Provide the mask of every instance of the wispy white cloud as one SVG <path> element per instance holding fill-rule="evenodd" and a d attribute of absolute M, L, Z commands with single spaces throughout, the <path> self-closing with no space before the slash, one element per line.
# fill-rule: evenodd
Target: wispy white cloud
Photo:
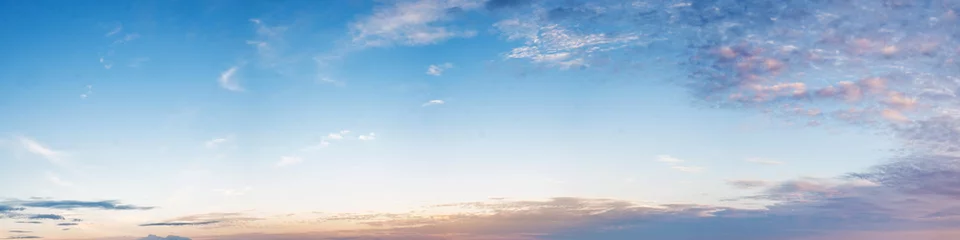
<path fill-rule="evenodd" d="M 214 189 L 213 191 L 221 194 L 225 196 L 240 196 L 244 195 L 253 190 L 252 187 L 243 187 L 245 188 L 237 189 Z"/>
<path fill-rule="evenodd" d="M 288 60 L 287 48 L 283 37 L 284 33 L 290 28 L 285 26 L 270 26 L 259 19 L 249 19 L 255 25 L 256 40 L 247 40 L 247 44 L 254 46 L 260 59 L 260 63 L 267 67 L 274 68 L 278 67 L 286 61 Z"/>
<path fill-rule="evenodd" d="M 437 65 L 432 65 L 428 66 L 428 68 L 426 72 L 426 74 L 434 76 L 438 76 L 442 75 L 445 70 L 453 68 L 453 64 L 451 63 L 445 63 Z"/>
<path fill-rule="evenodd" d="M 445 104 L 445 101 L 441 100 L 431 100 L 421 105 L 424 107 L 436 105 L 440 105 Z"/>
<path fill-rule="evenodd" d="M 225 137 L 220 137 L 209 140 L 203 143 L 206 148 L 212 149 L 220 147 L 219 146 L 228 142 L 233 138 L 229 136 Z"/>
<path fill-rule="evenodd" d="M 784 164 L 783 162 L 772 160 L 761 158 L 749 158 L 745 160 L 747 162 L 759 164 L 768 165 L 780 165 Z"/>
<path fill-rule="evenodd" d="M 298 164 L 302 162 L 304 160 L 300 157 L 296 156 L 282 156 L 279 162 L 277 162 L 276 166 L 279 167 L 283 167 Z"/>
<path fill-rule="evenodd" d="M 668 155 L 658 155 L 656 161 L 660 162 L 665 163 L 671 166 L 671 169 L 684 172 L 695 173 L 701 172 L 705 169 L 703 167 L 693 166 L 683 166 L 678 164 L 686 162 L 685 160 Z"/>
<path fill-rule="evenodd" d="M 482 6 L 482 1 L 464 0 L 420 0 L 416 1 L 398 1 L 391 5 L 377 8 L 372 15 L 350 24 L 354 43 L 366 47 L 379 47 L 395 45 L 425 45 L 437 43 L 452 38 L 463 38 L 475 36 L 477 31 L 469 30 L 460 30 L 446 24 L 452 18 L 450 9 L 469 10 L 477 9 Z"/>
<path fill-rule="evenodd" d="M 612 35 L 604 33 L 582 33 L 568 28 L 569 26 L 546 22 L 539 20 L 549 18 L 544 16 L 529 16 L 531 19 L 522 19 L 518 18 L 503 20 L 493 25 L 509 40 L 524 40 L 526 45 L 512 49 L 506 56 L 513 59 L 527 59 L 533 62 L 550 66 L 554 66 L 565 69 L 589 66 L 587 59 L 591 54 L 623 48 L 628 46 L 645 44 L 655 40 L 648 38 L 642 38 L 636 34 L 628 34 Z M 549 13 L 538 13 L 546 16 Z"/>
<path fill-rule="evenodd" d="M 221 74 L 218 80 L 218 82 L 222 88 L 226 89 L 230 91 L 240 92 L 244 90 L 240 85 L 235 76 L 237 71 L 240 67 L 234 66 L 223 72 Z"/>
<path fill-rule="evenodd" d="M 704 169 L 703 167 L 693 166 L 672 166 L 671 168 L 678 171 L 692 173 L 698 173 L 703 171 Z"/>
<path fill-rule="evenodd" d="M 120 33 L 123 29 L 122 25 L 118 25 L 110 31 L 105 34 L 105 37 L 107 37 Z"/>
<path fill-rule="evenodd" d="M 138 68 L 142 66 L 142 65 L 150 60 L 150 58 L 144 57 L 139 57 L 132 59 L 127 66 L 133 68 Z"/>
<path fill-rule="evenodd" d="M 46 176 L 49 181 L 59 186 L 65 187 L 69 187 L 73 186 L 73 183 L 62 179 L 53 173 L 51 172 L 46 172 Z"/>
<path fill-rule="evenodd" d="M 328 147 L 331 145 L 331 140 L 343 140 L 352 132 L 349 130 L 342 130 L 338 132 L 329 133 L 321 138 L 320 142 L 311 146 L 306 147 L 300 150 L 302 151 L 313 151 Z"/>
<path fill-rule="evenodd" d="M 345 83 L 329 77 L 319 77 L 317 81 L 318 82 L 324 84 L 329 84 L 337 86 L 345 86 Z"/>
<path fill-rule="evenodd" d="M 360 140 L 365 141 L 375 140 L 376 138 L 376 137 L 375 133 L 372 132 L 366 135 L 361 135 L 357 138 Z"/>
<path fill-rule="evenodd" d="M 131 33 L 130 34 L 126 34 L 123 38 L 115 40 L 113 43 L 114 44 L 123 44 L 137 39 L 140 38 L 140 35 L 136 33 Z"/>
<path fill-rule="evenodd" d="M 46 159 L 50 162 L 58 165 L 63 163 L 63 159 L 64 155 L 63 153 L 50 148 L 32 139 L 25 137 L 18 137 L 18 139 L 24 149 L 31 153 L 42 157 Z"/>
<path fill-rule="evenodd" d="M 657 157 L 657 161 L 667 163 L 671 163 L 671 164 L 684 162 L 684 160 L 667 155 L 658 155 Z"/>

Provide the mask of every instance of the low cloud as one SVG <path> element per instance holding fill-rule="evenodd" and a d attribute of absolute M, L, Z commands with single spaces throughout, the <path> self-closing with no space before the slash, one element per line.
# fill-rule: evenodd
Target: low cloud
<path fill-rule="evenodd" d="M 739 189 L 754 189 L 766 187 L 770 185 L 771 183 L 767 181 L 759 180 L 730 180 L 726 182 L 732 186 Z"/>
<path fill-rule="evenodd" d="M 37 236 L 11 236 L 6 239 L 40 239 L 43 237 Z"/>
<path fill-rule="evenodd" d="M 32 215 L 28 217 L 28 219 L 35 220 L 41 219 L 54 220 L 65 220 L 65 218 L 63 216 L 54 214 L 38 214 L 36 215 Z"/>
<path fill-rule="evenodd" d="M 200 221 L 198 222 L 171 222 L 149 223 L 141 224 L 138 226 L 190 226 L 207 225 L 219 223 L 221 221 Z"/>
<path fill-rule="evenodd" d="M 38 208 L 61 209 L 65 210 L 82 209 L 120 210 L 149 210 L 155 207 L 146 207 L 131 205 L 120 204 L 118 201 L 111 200 L 103 201 L 89 201 L 67 200 L 13 200 L 5 202 L 5 204 L 30 208 Z"/>
<path fill-rule="evenodd" d="M 79 225 L 78 223 L 74 223 L 70 222 L 72 223 L 58 223 L 57 226 L 74 226 Z"/>
<path fill-rule="evenodd" d="M 168 226 L 172 227 L 179 226 L 198 226 L 215 225 L 220 227 L 227 226 L 234 226 L 246 222 L 260 220 L 260 218 L 248 217 L 241 213 L 209 213 L 205 214 L 190 215 L 167 220 L 166 221 L 140 224 L 139 226 L 145 227 Z"/>
<path fill-rule="evenodd" d="M 192 240 L 189 238 L 171 235 L 169 235 L 166 237 L 162 237 L 154 235 L 150 235 L 148 236 L 137 240 Z"/>

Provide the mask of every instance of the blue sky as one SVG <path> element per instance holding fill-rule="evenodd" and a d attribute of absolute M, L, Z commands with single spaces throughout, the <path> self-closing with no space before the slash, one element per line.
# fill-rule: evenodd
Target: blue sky
<path fill-rule="evenodd" d="M 457 233 L 465 239 L 701 239 L 687 228 L 735 226 L 728 239 L 873 239 L 868 230 L 893 229 L 887 236 L 955 236 L 943 223 L 881 215 L 873 224 L 797 225 L 791 218 L 830 223 L 849 215 L 872 216 L 878 213 L 853 207 L 862 202 L 907 212 L 899 199 L 920 199 L 929 207 L 950 198 L 948 171 L 943 180 L 923 180 L 924 172 L 955 167 L 952 63 L 957 43 L 949 37 L 955 12 L 926 6 L 877 6 L 870 2 L 764 5 L 741 14 L 736 1 L 600 1 L 412 0 L 408 1 L 283 1 L 238 3 L 229 1 L 107 1 L 88 4 L 47 1 L 0 1 L 0 18 L 8 35 L 0 39 L 4 57 L 0 62 L 0 187 L 0 226 L 10 238 L 35 236 L 51 239 L 109 238 L 158 240 L 170 234 L 198 239 L 313 239 L 383 236 L 399 239 L 447 239 Z M 884 27 L 874 32 L 859 29 L 889 21 L 902 11 L 931 15 L 923 24 Z M 501 211 L 506 205 L 532 211 L 529 220 Z M 939 209 L 911 209 L 908 216 L 950 212 L 951 204 Z M 865 12 L 883 16 L 837 23 L 832 21 Z M 474 218 L 448 222 L 435 220 L 467 215 Z M 518 227 L 492 226 L 484 221 L 511 223 Z M 815 235 L 795 234 L 797 229 L 815 229 Z M 638 219 L 661 219 L 636 228 Z M 601 228 L 621 225 L 621 231 L 605 232 Z M 807 30 L 788 30 L 799 24 Z"/>

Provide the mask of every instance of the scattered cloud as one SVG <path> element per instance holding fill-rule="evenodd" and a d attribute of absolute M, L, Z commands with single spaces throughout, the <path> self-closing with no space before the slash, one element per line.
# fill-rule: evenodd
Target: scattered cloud
<path fill-rule="evenodd" d="M 300 163 L 304 160 L 300 157 L 296 156 L 282 156 L 279 162 L 277 162 L 276 166 L 279 167 L 283 167 Z"/>
<path fill-rule="evenodd" d="M 463 11 L 477 9 L 482 6 L 482 1 L 456 0 L 418 0 L 416 1 L 399 1 L 383 6 L 377 7 L 371 15 L 350 24 L 349 27 L 353 38 L 352 42 L 363 47 L 383 47 L 397 45 L 426 45 L 438 43 L 453 38 L 466 38 L 476 36 L 476 31 L 459 29 L 446 23 L 452 19 L 457 11 Z"/>
<path fill-rule="evenodd" d="M 81 99 L 85 99 L 92 95 L 93 94 L 92 85 L 86 85 L 86 92 L 80 95 Z M 102 62 L 102 59 L 101 60 Z"/>
<path fill-rule="evenodd" d="M 43 222 L 37 221 L 17 221 L 14 223 L 27 224 L 43 224 Z"/>
<path fill-rule="evenodd" d="M 19 230 L 11 230 L 8 232 L 13 233 L 30 233 L 33 231 Z"/>
<path fill-rule="evenodd" d="M 443 63 L 445 64 L 436 65 L 432 65 L 428 66 L 428 68 L 426 72 L 426 74 L 434 76 L 441 76 L 445 70 L 447 70 L 453 68 L 453 64 L 451 63 Z"/>
<path fill-rule="evenodd" d="M 78 223 L 73 222 L 70 222 L 66 223 L 59 223 L 56 225 L 61 226 L 75 226 L 80 224 Z"/>
<path fill-rule="evenodd" d="M 494 10 L 506 8 L 516 7 L 523 6 L 531 4 L 534 0 L 490 0 L 485 2 L 485 7 L 489 10 Z"/>
<path fill-rule="evenodd" d="M 360 135 L 358 138 L 358 140 L 367 141 L 375 140 L 376 138 L 376 137 L 375 133 L 372 132 L 366 135 Z"/>
<path fill-rule="evenodd" d="M 423 104 L 422 103 L 422 107 L 432 106 L 437 105 L 441 105 L 445 104 L 445 101 L 443 100 L 431 100 L 427 102 Z"/>
<path fill-rule="evenodd" d="M 778 161 L 760 158 L 749 158 L 744 161 L 757 164 L 768 165 L 782 165 L 785 163 Z"/>
<path fill-rule="evenodd" d="M 223 88 L 227 90 L 236 92 L 240 92 L 245 91 L 240 85 L 236 77 L 236 71 L 240 68 L 237 66 L 233 66 L 225 71 L 221 73 L 221 74 L 218 80 L 219 85 Z"/>

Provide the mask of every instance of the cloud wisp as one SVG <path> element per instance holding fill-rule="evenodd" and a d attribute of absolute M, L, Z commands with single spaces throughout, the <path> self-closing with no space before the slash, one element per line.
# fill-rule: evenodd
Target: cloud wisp
<path fill-rule="evenodd" d="M 218 82 L 221 88 L 225 89 L 229 91 L 238 92 L 242 92 L 246 90 L 242 87 L 237 79 L 236 74 L 239 68 L 238 66 L 233 66 L 221 73 L 219 79 L 218 77 Z"/>

